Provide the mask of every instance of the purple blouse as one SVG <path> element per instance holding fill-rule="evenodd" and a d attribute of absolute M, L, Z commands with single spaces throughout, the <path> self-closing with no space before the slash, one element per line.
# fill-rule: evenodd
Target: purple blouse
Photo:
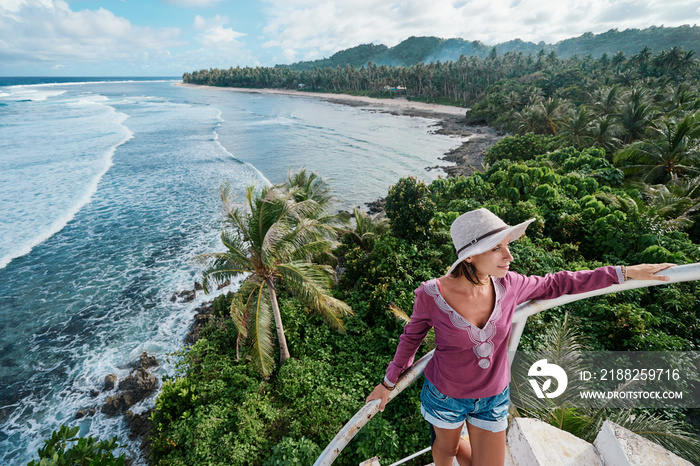
<path fill-rule="evenodd" d="M 390 384 L 395 384 L 402 372 L 411 366 L 418 348 L 431 327 L 435 329 L 436 348 L 433 357 L 426 366 L 425 376 L 442 394 L 455 398 L 481 398 L 497 395 L 510 383 L 510 374 L 507 350 L 512 321 L 516 306 L 529 300 L 554 298 L 567 294 L 583 293 L 623 282 L 621 268 L 609 266 L 596 269 L 576 272 L 563 271 L 543 277 L 523 275 L 509 271 L 504 278 L 491 278 L 495 292 L 495 305 L 486 324 L 481 329 L 467 321 L 448 304 L 441 293 L 436 279 L 425 282 L 415 291 L 414 311 L 401 336 L 395 355 L 386 372 L 385 381 Z"/>

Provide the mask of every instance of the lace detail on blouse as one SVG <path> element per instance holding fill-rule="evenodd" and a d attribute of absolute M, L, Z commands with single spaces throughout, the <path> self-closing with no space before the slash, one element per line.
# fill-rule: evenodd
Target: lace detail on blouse
<path fill-rule="evenodd" d="M 427 294 L 433 298 L 438 308 L 449 316 L 451 322 L 456 328 L 467 331 L 470 339 L 474 345 L 473 350 L 477 359 L 477 364 L 483 369 L 487 369 L 491 366 L 491 361 L 495 348 L 492 340 L 497 331 L 497 323 L 502 316 L 501 303 L 505 291 L 500 278 L 492 278 L 496 296 L 494 308 L 487 322 L 483 328 L 479 328 L 472 324 L 462 316 L 448 304 L 440 292 L 438 287 L 437 278 L 426 282 L 424 288 Z"/>

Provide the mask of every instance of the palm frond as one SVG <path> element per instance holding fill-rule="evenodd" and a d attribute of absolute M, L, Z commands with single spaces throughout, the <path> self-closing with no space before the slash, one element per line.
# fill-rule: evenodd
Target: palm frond
<path fill-rule="evenodd" d="M 251 359 L 258 368 L 263 376 L 267 377 L 271 374 L 274 367 L 274 349 L 273 338 L 271 330 L 271 316 L 269 303 L 265 287 L 265 282 L 260 281 L 248 297 L 246 307 L 248 311 L 249 319 Z"/>
<path fill-rule="evenodd" d="M 410 318 L 406 312 L 398 307 L 392 302 L 388 307 L 389 312 L 392 313 L 397 320 L 404 325 L 410 322 Z M 434 330 L 432 327 L 424 338 L 424 342 L 429 351 L 436 347 L 435 346 L 435 335 Z"/>
<path fill-rule="evenodd" d="M 246 247 L 240 237 L 224 229 L 221 236 L 222 241 L 227 248 L 227 252 L 200 254 L 194 258 L 208 267 L 203 271 L 203 278 L 202 283 L 205 293 L 210 293 L 212 284 L 220 284 L 238 277 L 243 274 L 252 272 L 253 269 L 250 258 L 246 252 Z"/>
<path fill-rule="evenodd" d="M 389 310 L 399 322 L 403 323 L 404 325 L 410 322 L 410 318 L 407 313 L 398 307 L 393 303 L 389 305 Z"/>
<path fill-rule="evenodd" d="M 241 286 L 234 295 L 230 306 L 229 313 L 237 332 L 236 339 L 236 358 L 240 360 L 240 349 L 246 345 L 248 336 L 249 312 L 248 304 L 250 296 L 257 290 L 258 286 L 255 280 L 248 279 L 244 281 Z"/>
<path fill-rule="evenodd" d="M 643 437 L 696 464 L 700 464 L 700 439 L 684 429 L 683 424 L 677 421 L 666 419 L 650 412 L 635 413 L 631 410 L 610 410 L 597 419 L 585 440 L 592 442 L 606 419 Z"/>
<path fill-rule="evenodd" d="M 332 326 L 343 331 L 344 327 L 342 316 L 353 314 L 351 308 L 345 303 L 330 296 L 328 290 L 332 284 L 333 271 L 329 267 L 317 264 L 300 262 L 293 262 L 277 266 L 280 276 L 294 296 L 298 297 L 304 304 L 322 316 Z"/>
<path fill-rule="evenodd" d="M 320 176 L 313 172 L 309 173 L 304 167 L 297 172 L 293 174 L 290 169 L 286 183 L 290 190 L 295 190 L 295 200 L 300 201 L 306 199 L 312 199 L 320 204 L 327 204 L 332 201 L 331 188 Z"/>
<path fill-rule="evenodd" d="M 218 255 L 203 272 L 202 285 L 206 294 L 212 291 L 212 285 L 219 285 L 236 278 L 251 271 L 250 267 L 228 261 L 226 253 L 215 253 L 208 256 Z"/>

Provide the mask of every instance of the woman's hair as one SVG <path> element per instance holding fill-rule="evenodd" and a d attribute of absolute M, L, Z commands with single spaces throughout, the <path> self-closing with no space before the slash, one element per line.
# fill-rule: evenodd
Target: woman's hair
<path fill-rule="evenodd" d="M 472 264 L 464 260 L 455 267 L 449 275 L 453 278 L 458 278 L 462 276 L 466 277 L 468 281 L 475 285 L 484 285 L 480 281 L 477 274 L 476 269 Z"/>

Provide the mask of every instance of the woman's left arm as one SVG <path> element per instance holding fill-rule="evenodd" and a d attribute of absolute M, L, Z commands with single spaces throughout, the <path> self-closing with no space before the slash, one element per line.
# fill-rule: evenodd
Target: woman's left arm
<path fill-rule="evenodd" d="M 630 266 L 604 267 L 593 270 L 586 270 L 575 272 L 563 271 L 552 274 L 548 274 L 544 277 L 534 276 L 526 276 L 509 273 L 509 284 L 515 293 L 517 304 L 534 299 L 551 299 L 566 294 L 575 294 L 603 288 L 630 279 L 667 281 L 668 277 L 653 274 L 674 266 L 676 264 L 662 263 L 660 264 L 642 264 Z"/>
<path fill-rule="evenodd" d="M 670 277 L 655 274 L 659 272 L 675 266 L 677 264 L 667 263 L 660 263 L 658 264 L 640 264 L 626 267 L 626 275 L 628 279 L 643 280 L 653 280 L 666 281 L 670 280 Z"/>

